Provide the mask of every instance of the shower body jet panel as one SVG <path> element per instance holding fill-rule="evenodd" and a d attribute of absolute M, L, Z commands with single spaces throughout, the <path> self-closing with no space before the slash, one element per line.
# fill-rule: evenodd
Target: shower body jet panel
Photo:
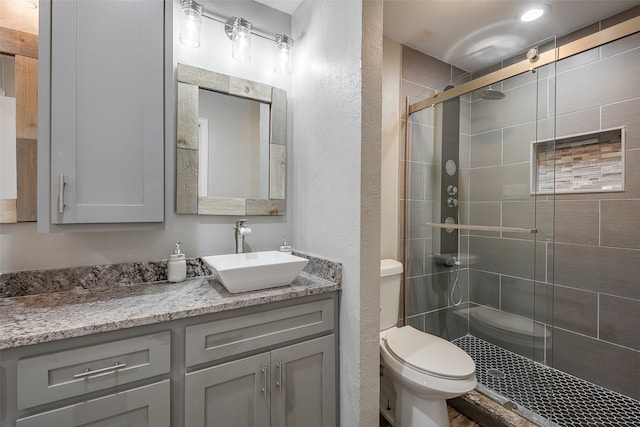
<path fill-rule="evenodd" d="M 434 174 L 435 178 L 434 187 L 434 216 L 437 222 L 458 223 L 458 197 L 460 122 L 460 101 L 457 97 L 446 101 L 436 107 L 436 124 L 435 129 L 441 129 L 441 134 L 436 133 L 434 140 Z M 434 229 L 434 256 L 437 263 L 450 266 L 447 261 L 458 256 L 458 229 Z M 448 85 L 445 91 L 453 87 Z"/>

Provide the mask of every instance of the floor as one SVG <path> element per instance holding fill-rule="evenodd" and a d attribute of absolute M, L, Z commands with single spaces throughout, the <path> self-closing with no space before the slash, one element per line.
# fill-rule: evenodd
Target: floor
<path fill-rule="evenodd" d="M 462 414 L 452 407 L 448 405 L 448 411 L 450 423 L 451 427 L 481 427 L 481 425 Z M 380 427 L 388 427 L 391 425 L 380 415 Z"/>
<path fill-rule="evenodd" d="M 455 409 L 448 405 L 448 411 L 450 423 L 451 427 L 480 427 L 481 425 L 472 420 L 463 414 L 462 414 Z"/>
<path fill-rule="evenodd" d="M 535 362 L 470 335 L 454 340 L 454 343 L 467 352 L 476 363 L 476 374 L 479 384 L 479 390 L 498 394 L 504 405 L 509 406 L 526 416 L 543 425 L 563 427 L 625 427 L 640 426 L 640 402 Z"/>

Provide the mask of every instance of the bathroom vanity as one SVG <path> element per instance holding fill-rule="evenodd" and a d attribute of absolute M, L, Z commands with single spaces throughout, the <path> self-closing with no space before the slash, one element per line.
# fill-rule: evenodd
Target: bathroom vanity
<path fill-rule="evenodd" d="M 147 426 L 311 426 L 326 427 L 338 425 L 337 388 L 338 283 L 302 271 L 292 285 L 232 295 L 211 277 L 195 277 L 181 283 L 159 282 L 120 286 L 99 290 L 80 290 L 0 299 L 0 427 L 142 425 Z"/>

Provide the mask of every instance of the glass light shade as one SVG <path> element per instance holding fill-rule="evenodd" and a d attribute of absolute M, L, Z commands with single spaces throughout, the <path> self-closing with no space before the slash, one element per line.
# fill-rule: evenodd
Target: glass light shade
<path fill-rule="evenodd" d="M 192 47 L 200 47 L 201 15 L 204 7 L 192 0 L 182 0 L 181 3 L 184 15 L 182 18 L 181 24 L 180 41 L 187 46 Z"/>
<path fill-rule="evenodd" d="M 285 35 L 276 34 L 275 38 L 278 52 L 277 61 L 275 72 L 279 74 L 291 74 L 291 49 L 294 43 L 294 40 Z"/>
<path fill-rule="evenodd" d="M 232 17 L 226 24 L 226 33 L 232 41 L 232 56 L 235 60 L 245 62 L 251 60 L 251 33 L 252 23 L 241 18 Z"/>

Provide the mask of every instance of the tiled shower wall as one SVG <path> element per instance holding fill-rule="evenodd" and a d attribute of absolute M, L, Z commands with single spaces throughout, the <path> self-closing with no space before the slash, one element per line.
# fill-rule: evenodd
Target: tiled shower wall
<path fill-rule="evenodd" d="M 401 213 L 399 219 L 400 240 L 399 254 L 406 253 L 405 262 L 405 278 L 407 313 L 409 323 L 417 328 L 451 339 L 466 334 L 468 329 L 464 310 L 461 318 L 455 317 L 460 327 L 451 329 L 454 322 L 447 320 L 450 303 L 448 295 L 454 279 L 449 269 L 435 264 L 432 258 L 433 232 L 438 232 L 419 224 L 433 221 L 433 204 L 434 190 L 432 184 L 434 176 L 437 171 L 433 156 L 434 116 L 432 108 L 413 114 L 409 119 L 409 141 L 408 152 L 401 143 L 400 157 L 402 164 L 401 171 L 406 168 L 407 186 L 405 195 L 404 179 L 400 180 Z M 435 90 L 441 91 L 448 82 L 455 81 L 468 81 L 468 76 L 464 71 L 407 47 L 402 47 L 401 118 L 401 141 L 404 141 L 404 132 L 407 125 L 404 99 L 408 96 L 410 104 L 429 95 Z M 463 303 L 461 307 L 466 307 L 468 296 L 466 284 L 467 271 L 463 270 L 458 278 L 463 285 Z M 407 228 L 405 234 L 404 219 L 404 209 L 406 209 Z"/>
<path fill-rule="evenodd" d="M 565 60 L 538 72 L 516 77 L 499 86 L 507 95 L 502 101 L 462 100 L 463 109 L 461 147 L 462 180 L 461 185 L 461 219 L 463 223 L 539 228 L 538 235 L 475 233 L 461 238 L 461 251 L 469 254 L 468 267 L 459 276 L 468 306 L 482 305 L 546 324 L 550 335 L 530 357 L 546 362 L 561 370 L 638 399 L 640 352 L 640 266 L 640 121 L 640 35 L 635 35 Z M 434 170 L 432 151 L 433 118 L 428 109 L 412 117 L 409 127 L 413 144 L 406 155 L 410 190 L 408 194 L 408 235 L 400 243 L 407 251 L 406 264 L 407 307 L 409 322 L 420 329 L 452 339 L 467 332 L 466 303 L 457 308 L 451 306 L 449 299 L 453 278 L 448 269 L 436 266 L 431 262 L 431 231 L 418 225 L 432 220 L 433 191 L 428 185 Z M 626 187 L 625 192 L 564 195 L 534 199 L 529 194 L 529 150 L 531 141 L 552 137 L 554 128 L 558 137 L 617 127 L 626 126 Z M 441 62 L 404 47 L 403 52 L 403 95 L 415 96 L 463 73 Z M 579 35 L 616 23 L 624 18 L 615 17 L 583 31 Z"/>

